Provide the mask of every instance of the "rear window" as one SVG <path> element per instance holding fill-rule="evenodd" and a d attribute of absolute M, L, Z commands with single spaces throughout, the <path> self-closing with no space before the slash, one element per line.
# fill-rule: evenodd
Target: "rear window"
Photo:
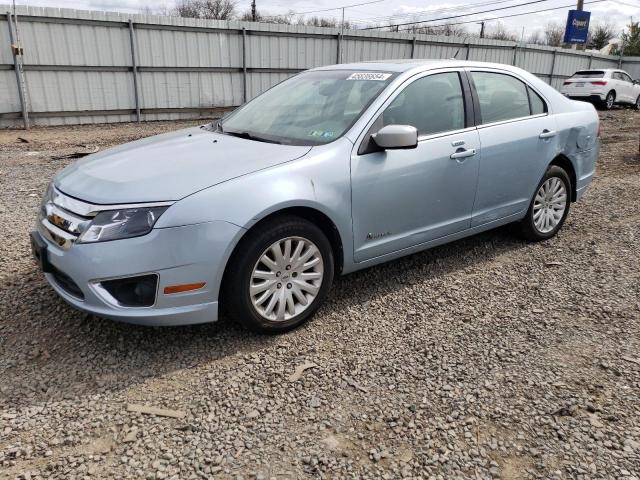
<path fill-rule="evenodd" d="M 580 71 L 575 73 L 574 73 L 571 78 L 603 78 L 606 72 L 602 71 Z"/>

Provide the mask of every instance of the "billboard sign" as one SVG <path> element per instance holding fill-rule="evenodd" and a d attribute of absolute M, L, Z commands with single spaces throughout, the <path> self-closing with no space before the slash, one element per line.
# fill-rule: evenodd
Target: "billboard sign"
<path fill-rule="evenodd" d="M 565 32 L 564 41 L 566 43 L 578 44 L 576 43 L 584 44 L 587 40 L 590 17 L 590 12 L 575 10 L 570 10 L 569 9 Z"/>

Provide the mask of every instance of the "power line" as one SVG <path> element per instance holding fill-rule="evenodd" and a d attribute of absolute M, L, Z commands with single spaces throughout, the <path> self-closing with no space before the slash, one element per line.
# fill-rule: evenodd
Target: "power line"
<path fill-rule="evenodd" d="M 397 27 L 408 25 L 413 25 L 421 23 L 425 23 L 429 22 L 445 20 L 459 18 L 466 16 L 492 12 L 497 11 L 529 5 L 544 2 L 550 0 L 533 0 L 531 1 L 511 6 L 491 9 L 481 11 L 473 13 L 464 14 L 447 17 L 443 17 L 443 18 L 418 21 L 407 22 L 393 25 Z M 361 29 L 364 30 L 377 29 L 382 27 L 369 27 Z"/>
<path fill-rule="evenodd" d="M 434 28 L 440 27 L 465 24 L 471 23 L 486 22 L 500 19 L 532 14 L 567 8 L 572 8 L 575 4 L 570 4 L 566 5 L 544 9 L 536 10 L 513 14 L 494 17 L 489 17 L 481 19 L 477 19 L 465 21 L 448 23 L 441 24 L 428 26 Z M 608 2 L 612 0 L 593 0 L 584 3 L 587 4 L 593 4 L 597 3 Z M 404 31 L 409 29 L 406 28 L 401 30 Z"/>
<path fill-rule="evenodd" d="M 454 11 L 464 9 L 474 7 L 480 7 L 511 2 L 515 0 L 492 0 L 492 1 L 467 4 L 432 10 L 423 10 L 425 11 L 407 13 L 394 15 L 390 15 L 366 17 L 361 19 L 349 20 L 353 23 L 369 23 L 377 21 L 394 20 L 405 18 L 415 18 L 421 15 L 428 15 L 451 11 Z"/>
<path fill-rule="evenodd" d="M 265 16 L 265 18 L 284 17 L 289 16 L 310 14 L 311 13 L 318 13 L 322 12 L 339 10 L 347 8 L 382 2 L 386 0 L 373 0 L 365 2 L 359 3 L 330 8 L 309 11 L 299 12 L 290 12 L 286 14 L 282 14 Z"/>

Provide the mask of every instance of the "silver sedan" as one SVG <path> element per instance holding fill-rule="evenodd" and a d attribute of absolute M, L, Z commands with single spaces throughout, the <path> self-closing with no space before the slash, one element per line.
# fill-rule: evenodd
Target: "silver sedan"
<path fill-rule="evenodd" d="M 140 140 L 87 157 L 58 173 L 46 193 L 31 241 L 33 252 L 53 289 L 71 305 L 102 317 L 150 325 L 174 325 L 215 321 L 222 306 L 233 318 L 258 331 L 276 333 L 292 329 L 309 319 L 324 301 L 335 277 L 509 223 L 517 223 L 526 240 L 537 241 L 553 237 L 563 225 L 571 203 L 580 199 L 592 179 L 599 150 L 599 119 L 592 105 L 569 100 L 529 72 L 505 65 L 458 61 L 413 60 L 337 65 L 309 70 L 284 81 L 238 109 L 219 122 Z"/>

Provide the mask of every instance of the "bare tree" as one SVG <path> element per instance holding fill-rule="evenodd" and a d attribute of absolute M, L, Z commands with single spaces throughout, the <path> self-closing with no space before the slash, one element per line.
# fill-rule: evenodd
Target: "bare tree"
<path fill-rule="evenodd" d="M 562 46 L 564 39 L 564 27 L 556 22 L 550 22 L 545 25 L 544 31 L 544 37 L 546 45 L 557 47 Z"/>
<path fill-rule="evenodd" d="M 417 34 L 437 35 L 448 36 L 452 36 L 463 37 L 468 36 L 468 32 L 464 26 L 458 25 L 438 25 L 434 26 L 426 25 L 412 25 L 408 30 L 409 32 Z"/>
<path fill-rule="evenodd" d="M 545 43 L 545 39 L 544 39 L 541 31 L 540 30 L 536 30 L 530 34 L 527 38 L 527 43 L 531 44 L 540 45 L 544 44 Z"/>
<path fill-rule="evenodd" d="M 615 26 L 610 23 L 605 23 L 601 22 L 596 24 L 590 28 L 589 35 L 587 42 L 587 47 L 596 50 L 600 50 L 607 46 L 610 40 L 616 36 L 616 31 Z"/>
<path fill-rule="evenodd" d="M 224 20 L 229 20 L 235 17 L 235 10 L 236 4 L 235 0 L 179 0 L 174 11 L 175 15 L 181 17 Z"/>
<path fill-rule="evenodd" d="M 281 15 L 271 15 L 267 13 L 263 13 L 257 9 L 256 14 L 256 22 L 264 23 L 279 24 L 285 24 L 289 25 L 294 23 L 293 18 L 294 15 L 292 11 L 287 14 Z M 251 10 L 246 10 L 239 18 L 239 20 L 244 21 L 253 21 L 253 15 Z"/>
<path fill-rule="evenodd" d="M 485 38 L 497 40 L 513 41 L 517 41 L 517 35 L 514 33 L 506 29 L 506 28 L 503 24 L 499 23 L 496 28 L 492 30 L 488 30 L 485 34 Z"/>

